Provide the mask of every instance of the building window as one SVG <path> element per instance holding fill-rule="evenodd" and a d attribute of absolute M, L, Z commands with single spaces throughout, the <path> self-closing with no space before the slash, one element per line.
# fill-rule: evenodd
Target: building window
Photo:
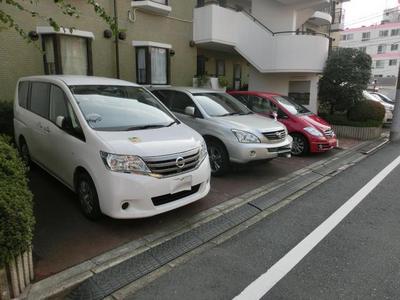
<path fill-rule="evenodd" d="M 164 48 L 154 47 L 136 47 L 136 67 L 137 83 L 142 84 L 164 85 L 169 84 L 169 79 L 170 57 L 168 49 Z"/>
<path fill-rule="evenodd" d="M 400 29 L 392 29 L 391 32 L 391 36 L 396 36 L 400 35 Z"/>
<path fill-rule="evenodd" d="M 379 45 L 377 51 L 378 55 L 379 54 L 385 53 L 386 47 L 385 45 Z"/>
<path fill-rule="evenodd" d="M 372 77 L 376 78 L 380 78 L 384 76 L 381 74 L 376 74 Z"/>
<path fill-rule="evenodd" d="M 354 34 L 350 33 L 352 34 L 345 34 L 341 36 L 341 40 L 345 40 L 343 41 L 349 40 L 353 40 L 354 36 Z"/>
<path fill-rule="evenodd" d="M 363 32 L 362 35 L 362 41 L 366 41 L 370 40 L 370 32 Z"/>
<path fill-rule="evenodd" d="M 217 59 L 219 60 L 216 60 L 216 74 L 217 78 L 219 76 L 225 76 L 225 61 L 221 59 Z"/>
<path fill-rule="evenodd" d="M 92 55 L 91 38 L 77 36 L 57 34 L 42 34 L 42 46 L 45 53 L 44 58 L 44 64 L 45 74 L 56 74 L 79 75 L 93 75 Z"/>
<path fill-rule="evenodd" d="M 359 47 L 358 50 L 364 53 L 366 53 L 366 47 L 365 46 L 363 47 Z"/>
<path fill-rule="evenodd" d="M 389 66 L 396 66 L 397 64 L 397 59 L 390 59 L 389 62 Z"/>
<path fill-rule="evenodd" d="M 164 5 L 168 5 L 169 0 L 168 2 L 168 0 L 150 0 L 150 1 Z M 144 0 L 132 0 L 138 2 L 139 2 Z"/>
<path fill-rule="evenodd" d="M 384 60 L 377 60 L 375 64 L 376 66 L 376 68 L 384 68 Z"/>
<path fill-rule="evenodd" d="M 398 50 L 398 46 L 400 45 L 396 44 L 392 44 L 391 47 L 391 51 L 397 51 Z"/>
<path fill-rule="evenodd" d="M 310 103 L 310 98 L 311 82 L 309 81 L 289 81 L 289 91 L 288 95 L 293 98 L 294 98 L 297 103 L 304 105 L 309 105 Z"/>
<path fill-rule="evenodd" d="M 388 30 L 383 30 L 379 31 L 379 37 L 387 37 L 388 35 Z"/>

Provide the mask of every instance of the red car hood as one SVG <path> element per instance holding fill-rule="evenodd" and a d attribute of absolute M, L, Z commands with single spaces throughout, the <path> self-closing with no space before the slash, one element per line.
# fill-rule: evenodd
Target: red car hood
<path fill-rule="evenodd" d="M 311 115 L 307 115 L 297 116 L 300 118 L 308 125 L 311 125 L 321 130 L 322 131 L 324 131 L 331 128 L 330 124 L 323 119 L 314 114 L 309 114 Z"/>

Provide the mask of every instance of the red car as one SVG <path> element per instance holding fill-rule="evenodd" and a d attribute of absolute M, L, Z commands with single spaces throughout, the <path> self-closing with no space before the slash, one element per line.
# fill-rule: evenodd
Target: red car
<path fill-rule="evenodd" d="M 293 144 L 292 151 L 293 155 L 303 155 L 309 152 L 325 152 L 337 146 L 337 138 L 331 127 L 326 121 L 314 114 L 304 107 L 296 103 L 289 97 L 274 93 L 266 92 L 240 91 L 233 91 L 229 93 L 255 112 L 270 117 L 277 113 L 277 119 L 285 125 L 293 139 Z"/>

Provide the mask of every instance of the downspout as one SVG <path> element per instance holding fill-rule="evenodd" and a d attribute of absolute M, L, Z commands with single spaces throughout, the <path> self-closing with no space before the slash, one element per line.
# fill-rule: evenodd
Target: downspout
<path fill-rule="evenodd" d="M 120 32 L 115 32 L 115 42 L 116 68 L 116 76 L 119 80 L 120 78 L 120 67 L 119 48 L 119 40 L 118 33 Z M 118 17 L 117 4 L 117 0 L 115 0 L 113 1 L 114 5 L 114 15 L 115 23 L 118 25 Z M 117 29 L 118 27 L 117 25 Z"/>
<path fill-rule="evenodd" d="M 336 22 L 335 21 L 335 17 L 336 15 L 335 13 L 336 9 L 336 5 L 335 0 L 331 0 L 330 6 L 331 12 L 331 16 L 332 20 L 330 24 L 329 25 L 328 31 L 329 41 L 328 55 L 329 57 L 332 51 L 333 41 L 331 36 L 332 30 L 331 32 L 332 23 Z"/>

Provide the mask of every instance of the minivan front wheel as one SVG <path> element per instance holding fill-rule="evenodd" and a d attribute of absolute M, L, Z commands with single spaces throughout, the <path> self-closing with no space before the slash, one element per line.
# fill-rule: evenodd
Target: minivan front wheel
<path fill-rule="evenodd" d="M 293 139 L 292 150 L 292 154 L 296 156 L 299 156 L 307 154 L 309 151 L 309 144 L 307 138 L 300 134 L 294 133 L 295 134 L 291 134 L 291 135 Z"/>
<path fill-rule="evenodd" d="M 207 147 L 209 156 L 212 175 L 216 176 L 220 176 L 224 174 L 228 171 L 229 167 L 229 156 L 223 144 L 217 141 L 211 140 L 207 142 Z"/>
<path fill-rule="evenodd" d="M 77 184 L 77 192 L 80 203 L 81 209 L 85 216 L 91 220 L 95 220 L 99 219 L 102 215 L 99 204 L 98 195 L 94 184 L 91 178 L 88 174 L 84 172 L 78 175 Z"/>

